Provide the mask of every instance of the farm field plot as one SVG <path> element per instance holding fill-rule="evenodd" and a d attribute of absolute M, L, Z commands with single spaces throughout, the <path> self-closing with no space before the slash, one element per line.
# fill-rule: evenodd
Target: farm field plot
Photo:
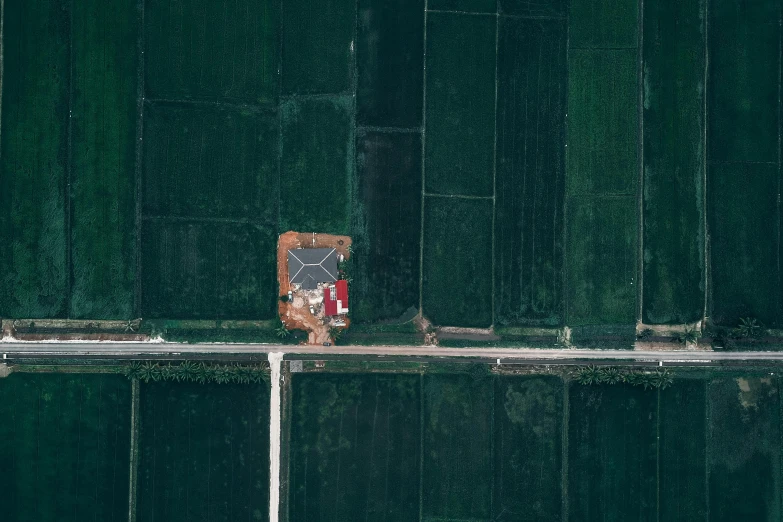
<path fill-rule="evenodd" d="M 282 88 L 284 94 L 334 94 L 347 92 L 353 86 L 355 54 L 354 39 L 356 32 L 357 3 L 337 0 L 286 0 L 282 2 Z"/>
<path fill-rule="evenodd" d="M 553 376 L 505 376 L 495 378 L 493 434 L 494 438 L 493 499 L 492 521 L 508 522 L 522 520 L 560 520 L 562 515 L 562 473 L 564 406 L 564 387 L 561 379 Z"/>
<path fill-rule="evenodd" d="M 569 478 L 569 521 L 625 520 L 656 521 L 656 473 L 657 393 L 621 385 L 598 387 L 587 387 L 572 383 L 570 393 L 570 415 L 568 432 Z"/>
<path fill-rule="evenodd" d="M 347 97 L 293 99 L 282 104 L 282 146 L 280 203 L 281 207 L 280 230 L 304 232 L 319 232 L 340 235 L 348 234 L 350 223 L 350 206 L 353 193 L 355 170 L 355 133 L 353 121 L 353 101 Z"/>
<path fill-rule="evenodd" d="M 632 324 L 635 319 L 637 252 L 637 204 L 633 197 L 590 197 L 586 198 L 571 198 L 568 205 L 567 256 L 566 264 L 568 268 L 567 323 L 575 325 L 592 324 Z"/>
<path fill-rule="evenodd" d="M 638 177 L 638 99 L 637 62 L 638 53 L 636 49 L 609 50 L 584 50 L 571 48 L 569 52 L 568 147 L 566 174 L 568 195 L 599 194 L 635 194 Z"/>
<path fill-rule="evenodd" d="M 229 521 L 244 520 L 269 521 L 269 385 L 200 384 L 164 382 L 141 385 L 137 518 L 139 522 L 165 520 L 173 522 L 198 520 Z"/>
<path fill-rule="evenodd" d="M 409 521 L 418 519 L 420 478 L 420 377 L 416 375 L 295 375 L 293 379 L 289 501 L 288 519 L 292 522 L 319 520 L 346 520 Z"/>
<path fill-rule="evenodd" d="M 357 68 L 357 113 L 356 120 L 358 125 L 403 127 L 417 127 L 421 125 L 423 97 L 423 55 L 424 10 L 419 2 L 411 2 L 403 0 L 359 0 L 358 5 Z"/>
<path fill-rule="evenodd" d="M 770 108 L 778 107 L 780 59 L 779 48 L 781 8 L 779 2 L 764 0 L 746 4 L 722 0 L 712 2 L 709 9 L 709 62 L 710 74 L 708 80 L 708 141 L 710 162 L 718 161 L 778 162 L 780 153 L 778 140 L 779 112 Z"/>
<path fill-rule="evenodd" d="M 492 196 L 494 172 L 496 49 L 496 17 L 434 12 L 427 15 L 426 94 L 425 187 L 428 193 L 480 196 Z"/>
<path fill-rule="evenodd" d="M 644 175 L 643 245 L 645 250 L 643 280 L 643 321 L 648 324 L 694 322 L 701 317 L 704 307 L 704 183 L 705 167 L 704 76 L 706 56 L 704 1 L 682 2 L 661 0 L 644 4 Z"/>
<path fill-rule="evenodd" d="M 422 307 L 425 315 L 436 324 L 481 327 L 488 327 L 492 322 L 492 280 L 491 276 L 492 252 L 492 204 L 491 200 L 438 197 L 427 197 L 424 206 L 424 227 L 423 300 Z"/>
<path fill-rule="evenodd" d="M 142 285 L 142 308 L 145 317 L 156 318 L 255 319 L 272 319 L 276 313 L 275 298 L 277 285 L 276 274 L 276 238 L 273 229 L 244 223 L 197 222 L 150 219 L 144 221 L 142 236 L 142 263 L 144 267 Z"/>
<path fill-rule="evenodd" d="M 711 241 L 712 300 L 713 320 L 718 323 L 735 325 L 740 317 L 752 316 L 770 326 L 781 323 L 781 291 L 778 285 L 780 278 L 778 256 L 777 233 L 780 227 L 777 197 L 780 173 L 776 165 L 741 163 L 710 164 L 708 189 L 709 205 L 716 210 L 709 213 Z M 723 205 L 724 201 L 731 201 L 732 205 Z"/>
<path fill-rule="evenodd" d="M 15 374 L 0 380 L 0 458 L 0 486 L 2 490 L 3 520 L 9 522 L 80 522 L 85 520 L 128 521 L 128 510 L 131 394 L 129 381 L 124 376 L 89 374 Z"/>
<path fill-rule="evenodd" d="M 770 326 L 779 325 L 781 320 L 780 253 L 780 207 L 776 198 L 780 185 L 779 111 L 771 109 L 779 105 L 780 56 L 778 52 L 781 16 L 779 3 L 767 0 L 741 6 L 728 2 L 718 2 L 710 10 L 709 25 L 710 74 L 708 81 L 708 202 L 707 215 L 711 238 L 711 289 L 712 320 L 719 324 L 735 325 L 739 317 L 752 316 Z"/>
<path fill-rule="evenodd" d="M 171 216 L 191 218 L 225 218 L 277 224 L 279 134 L 277 115 L 245 108 L 240 110 L 204 105 L 148 103 L 145 108 L 145 145 L 144 156 L 143 211 L 146 216 Z"/>
<path fill-rule="evenodd" d="M 423 380 L 424 409 L 423 418 L 423 516 L 424 520 L 489 520 L 491 515 L 491 501 L 493 477 L 492 444 L 493 424 L 493 380 L 487 376 L 478 379 L 471 375 L 424 375 Z"/>
<path fill-rule="evenodd" d="M 710 450 L 709 499 L 710 520 L 720 521 L 743 520 L 772 521 L 780 520 L 781 481 L 780 456 L 781 450 L 779 381 L 770 377 L 747 376 L 733 379 L 716 379 L 709 383 L 708 394 L 711 422 L 709 437 Z"/>
<path fill-rule="evenodd" d="M 638 0 L 571 0 L 569 17 L 570 21 L 570 27 L 569 44 L 572 49 L 636 48 L 638 44 L 638 32 L 639 4 Z M 524 4 L 529 3 L 536 5 L 540 2 L 520 2 Z M 504 4 L 510 0 L 499 0 Z"/>
<path fill-rule="evenodd" d="M 659 504 L 659 519 L 674 522 L 683 521 L 706 520 L 708 512 L 707 499 L 707 413 L 707 381 L 703 379 L 676 379 L 671 388 L 660 391 L 659 402 L 659 495 L 662 500 Z"/>
<path fill-rule="evenodd" d="M 428 0 L 427 4 L 428 10 L 455 11 L 473 13 L 485 13 L 490 14 L 495 13 L 497 9 L 496 4 L 496 0 Z"/>
<path fill-rule="evenodd" d="M 120 319 L 132 317 L 134 304 L 136 214 L 135 209 L 135 152 L 138 60 L 135 52 L 125 52 L 136 47 L 140 29 L 140 18 L 133 2 L 117 0 L 88 0 L 72 3 L 72 118 L 71 235 L 71 259 L 73 276 L 70 315 L 77 318 L 98 319 Z M 104 30 L 111 19 L 112 31 Z"/>
<path fill-rule="evenodd" d="M 356 267 L 351 285 L 351 291 L 357 304 L 352 311 L 352 319 L 364 322 L 398 318 L 411 307 L 418 308 L 419 301 L 421 212 L 420 207 L 421 181 L 421 136 L 417 133 L 368 132 L 359 132 L 357 142 L 358 214 L 352 235 L 355 255 L 352 262 Z"/>
<path fill-rule="evenodd" d="M 271 0 L 262 0 L 250 2 L 216 2 L 209 0 L 161 0 L 146 3 L 144 7 L 145 42 L 145 83 L 147 96 L 156 99 L 184 99 L 239 102 L 258 104 L 277 104 L 279 89 L 281 2 Z"/>
<path fill-rule="evenodd" d="M 65 1 L 45 0 L 36 3 L 23 0 L 9 0 L 4 7 L 4 32 L 3 51 L 4 69 L 15 74 L 3 74 L 0 170 L 0 256 L 0 315 L 18 317 L 61 317 L 67 314 L 69 285 L 67 261 L 66 186 L 68 158 L 69 27 Z"/>
<path fill-rule="evenodd" d="M 495 227 L 495 283 L 497 324 L 536 324 L 557 325 L 563 322 L 563 216 L 565 173 L 565 115 L 567 67 L 566 62 L 566 26 L 563 20 L 531 20 L 502 17 L 499 22 L 497 134 L 497 161 Z"/>
<path fill-rule="evenodd" d="M 537 0 L 497 0 L 498 14 L 536 18 L 564 18 L 568 10 L 568 0 L 548 0 L 544 2 Z"/>

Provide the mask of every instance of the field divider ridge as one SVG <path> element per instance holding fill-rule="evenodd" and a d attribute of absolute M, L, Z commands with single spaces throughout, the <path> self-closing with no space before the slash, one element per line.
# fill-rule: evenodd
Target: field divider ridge
<path fill-rule="evenodd" d="M 562 377 L 563 387 L 563 404 L 561 434 L 561 520 L 565 521 L 569 520 L 568 485 L 569 461 L 568 457 L 569 451 L 569 439 L 568 435 L 570 416 L 569 381 L 566 375 Z"/>
<path fill-rule="evenodd" d="M 137 379 L 131 379 L 131 405 L 130 428 L 130 442 L 129 487 L 128 522 L 136 522 L 138 469 L 139 451 L 138 447 L 139 431 L 140 391 L 140 381 Z"/>
<path fill-rule="evenodd" d="M 703 83 L 704 87 L 703 106 L 703 134 L 702 138 L 704 150 L 703 159 L 702 188 L 702 210 L 701 215 L 703 231 L 703 273 L 704 297 L 702 320 L 702 328 L 708 316 L 711 286 L 710 269 L 710 247 L 708 217 L 708 202 L 707 191 L 709 158 L 708 141 L 708 102 L 709 96 L 707 91 L 709 84 L 709 10 L 710 0 L 704 0 L 704 70 Z"/>
<path fill-rule="evenodd" d="M 644 32 L 644 0 L 639 0 L 638 24 L 639 30 L 638 34 L 637 85 L 638 94 L 637 107 L 638 124 L 637 151 L 638 170 L 637 189 L 638 221 L 637 226 L 637 254 L 636 319 L 637 323 L 643 322 L 644 274 L 644 156 Z"/>
<path fill-rule="evenodd" d="M 144 33 L 145 29 L 145 0 L 138 0 L 137 5 L 139 12 L 139 32 L 137 40 L 137 54 L 138 58 L 137 79 L 137 107 L 135 153 L 135 260 L 134 295 L 133 307 L 136 317 L 142 317 L 142 271 L 141 238 L 143 207 L 143 151 L 144 95 L 145 85 L 144 81 L 145 69 L 144 51 L 145 41 Z"/>
<path fill-rule="evenodd" d="M 67 100 L 68 108 L 68 120 L 66 134 L 67 145 L 65 174 L 64 201 L 65 259 L 66 277 L 64 304 L 66 318 L 72 316 L 72 293 L 74 284 L 72 253 L 72 233 L 73 213 L 71 193 L 71 188 L 73 177 L 73 102 L 74 95 L 73 88 L 74 77 L 73 70 L 74 55 L 73 44 L 74 6 L 75 0 L 71 0 L 68 4 L 68 96 Z"/>
<path fill-rule="evenodd" d="M 395 133 L 407 133 L 414 134 L 423 132 L 423 127 L 397 127 L 377 126 L 357 125 L 355 129 L 359 132 L 365 132 L 388 133 L 390 134 Z"/>
<path fill-rule="evenodd" d="M 160 105 L 184 105 L 221 108 L 236 110 L 247 110 L 255 112 L 276 113 L 279 109 L 277 104 L 258 104 L 246 102 L 234 102 L 222 100 L 204 100 L 184 99 L 162 98 L 143 98 L 144 102 Z"/>
<path fill-rule="evenodd" d="M 475 12 L 455 10 L 431 9 L 426 8 L 426 11 L 430 13 L 445 14 L 470 15 L 468 16 L 483 16 L 496 17 L 499 15 L 495 12 Z"/>
<path fill-rule="evenodd" d="M 459 199 L 480 200 L 495 200 L 495 196 L 479 196 L 469 195 L 447 194 L 423 193 L 425 197 L 453 198 Z"/>
<path fill-rule="evenodd" d="M 492 200 L 491 243 L 491 326 L 494 327 L 496 316 L 496 227 L 497 201 L 497 175 L 498 135 L 498 120 L 497 116 L 498 108 L 499 60 L 499 35 L 500 17 L 496 15 L 495 32 L 495 59 L 494 104 L 493 114 L 494 120 L 493 153 L 493 172 L 492 187 L 493 191 Z"/>
<path fill-rule="evenodd" d="M 424 0 L 423 25 L 423 56 L 422 93 L 421 148 L 421 204 L 420 211 L 421 215 L 420 226 L 419 293 L 419 315 L 423 318 L 423 291 L 424 257 L 425 221 L 426 167 L 426 106 L 427 98 L 426 94 L 427 78 L 427 35 L 428 13 L 428 0 Z"/>
<path fill-rule="evenodd" d="M 211 217 L 170 216 L 160 215 L 143 215 L 141 219 L 145 221 L 155 221 L 207 223 L 234 224 L 248 224 L 258 226 L 265 226 L 274 225 L 274 223 L 270 221 L 259 220 L 248 218 L 233 218 Z"/>

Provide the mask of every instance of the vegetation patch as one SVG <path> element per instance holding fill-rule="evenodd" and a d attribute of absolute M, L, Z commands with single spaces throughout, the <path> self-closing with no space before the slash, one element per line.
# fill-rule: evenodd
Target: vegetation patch
<path fill-rule="evenodd" d="M 73 279 L 70 316 L 76 318 L 99 319 L 130 319 L 134 317 L 134 285 L 136 277 L 136 172 L 135 168 L 137 92 L 139 61 L 135 50 L 141 28 L 140 18 L 133 2 L 113 0 L 87 0 L 72 3 L 72 93 L 71 107 L 72 177 L 70 181 L 71 209 L 71 250 Z M 104 29 L 109 23 L 112 27 L 111 32 Z"/>
<path fill-rule="evenodd" d="M 565 116 L 567 63 L 566 58 L 566 26 L 563 20 L 532 20 L 502 17 L 499 23 L 497 135 L 497 161 L 495 223 L 495 292 L 497 324 L 528 324 L 557 325 L 563 322 L 563 215 L 565 176 Z"/>
<path fill-rule="evenodd" d="M 289 507 L 289 521 L 294 522 L 320 520 L 383 520 L 405 522 L 419 519 L 420 457 L 420 379 L 419 375 L 293 374 L 292 379 L 292 402 Z"/>
<path fill-rule="evenodd" d="M 349 97 L 291 99 L 282 105 L 282 149 L 280 203 L 280 230 L 295 230 L 301 232 L 321 232 L 331 234 L 349 234 L 350 210 L 355 172 L 354 143 L 353 100 Z"/>
<path fill-rule="evenodd" d="M 161 220 L 145 220 L 142 236 L 142 311 L 149 318 L 272 319 L 276 313 L 275 232 L 269 228 L 239 223 L 170 221 Z"/>
<path fill-rule="evenodd" d="M 131 416 L 130 382 L 120 375 L 15 373 L 0 380 L 0 485 L 3 492 L 2 519 L 9 521 L 55 522 L 85 520 L 128 520 L 129 465 Z"/>
<path fill-rule="evenodd" d="M 705 153 L 704 74 L 706 55 L 705 0 L 688 2 L 657 1 L 644 3 L 644 204 L 643 233 L 644 259 L 643 320 L 646 324 L 687 323 L 700 320 L 704 307 L 704 185 Z"/>
<path fill-rule="evenodd" d="M 156 382 L 141 385 L 137 518 L 144 521 L 163 520 L 174 522 L 200 520 L 269 520 L 269 450 L 270 392 L 268 384 L 247 385 Z"/>
<path fill-rule="evenodd" d="M 67 181 L 69 88 L 69 14 L 65 0 L 43 0 L 34 2 L 10 0 L 4 8 L 3 68 L 12 74 L 3 74 L 0 170 L 0 252 L 0 315 L 7 317 L 24 317 L 47 318 L 66 316 L 69 285 L 67 258 L 67 235 L 65 198 Z"/>
<path fill-rule="evenodd" d="M 124 374 L 130 379 L 138 379 L 145 383 L 162 381 L 166 381 L 225 384 L 256 384 L 269 381 L 269 364 L 265 363 L 251 365 L 243 364 L 223 364 L 186 361 L 178 364 L 134 361 L 124 368 Z"/>
<path fill-rule="evenodd" d="M 493 196 L 495 117 L 496 22 L 496 17 L 434 12 L 427 16 L 426 81 L 426 115 L 425 186 L 428 193 L 486 196 Z"/>
<path fill-rule="evenodd" d="M 425 202 L 423 288 L 423 314 L 435 324 L 442 326 L 487 327 L 492 323 L 492 279 L 491 274 L 492 252 L 492 202 L 488 200 L 476 200 L 429 197 Z"/>
<path fill-rule="evenodd" d="M 424 61 L 423 44 L 424 22 L 424 10 L 421 3 L 398 0 L 360 0 L 358 4 L 357 67 L 357 123 L 362 125 L 394 127 L 420 127 L 422 118 Z"/>
<path fill-rule="evenodd" d="M 264 104 L 276 103 L 279 83 L 280 29 L 280 2 L 268 0 L 223 3 L 210 0 L 184 0 L 176 3 L 162 2 L 150 2 L 144 5 L 145 39 L 145 82 L 147 97 L 159 99 L 187 99 L 241 102 Z"/>
<path fill-rule="evenodd" d="M 353 302 L 351 316 L 354 321 L 370 322 L 400 318 L 410 307 L 419 307 L 421 216 L 421 135 L 410 133 L 361 132 L 358 141 L 358 200 L 352 236 L 354 253 L 350 262 L 355 265 L 350 286 Z"/>
<path fill-rule="evenodd" d="M 348 91 L 353 84 L 355 52 L 353 40 L 356 28 L 356 2 L 329 2 L 325 4 L 319 0 L 282 1 L 282 88 L 284 94 L 330 93 L 334 94 Z"/>
<path fill-rule="evenodd" d="M 243 219 L 255 222 L 276 223 L 278 211 L 278 165 L 279 143 L 277 115 L 249 109 L 222 108 L 217 106 L 162 103 L 146 103 L 144 117 L 145 145 L 144 156 L 143 211 L 147 216 L 163 216 Z"/>

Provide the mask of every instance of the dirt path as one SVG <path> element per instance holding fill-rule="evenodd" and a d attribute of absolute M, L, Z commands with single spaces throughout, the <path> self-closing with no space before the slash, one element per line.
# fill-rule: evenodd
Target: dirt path
<path fill-rule="evenodd" d="M 269 522 L 278 522 L 279 518 L 280 490 L 280 461 L 281 439 L 281 387 L 280 383 L 281 373 L 281 365 L 283 353 L 269 353 L 268 359 L 271 371 L 270 425 L 270 489 Z"/>
<path fill-rule="evenodd" d="M 278 268 L 277 272 L 280 292 L 279 296 L 287 295 L 290 290 L 287 253 L 289 249 L 304 248 L 334 248 L 347 260 L 350 256 L 350 248 L 352 241 L 350 237 L 325 234 L 303 233 L 289 231 L 279 236 L 277 255 Z M 286 302 L 278 301 L 279 316 L 289 330 L 294 329 L 300 329 L 308 331 L 308 344 L 322 344 L 330 341 L 329 329 L 310 313 L 308 303 L 295 299 L 294 302 Z"/>

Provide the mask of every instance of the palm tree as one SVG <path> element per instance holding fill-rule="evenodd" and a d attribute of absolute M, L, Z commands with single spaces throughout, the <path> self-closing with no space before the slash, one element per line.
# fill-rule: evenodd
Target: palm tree
<path fill-rule="evenodd" d="M 282 339 L 288 337 L 290 334 L 289 330 L 288 330 L 284 321 L 281 321 L 279 326 L 276 328 L 275 332 L 278 337 Z"/>
<path fill-rule="evenodd" d="M 755 318 L 747 317 L 740 319 L 740 323 L 734 330 L 735 336 L 742 338 L 757 337 L 761 336 L 762 326 Z"/>

